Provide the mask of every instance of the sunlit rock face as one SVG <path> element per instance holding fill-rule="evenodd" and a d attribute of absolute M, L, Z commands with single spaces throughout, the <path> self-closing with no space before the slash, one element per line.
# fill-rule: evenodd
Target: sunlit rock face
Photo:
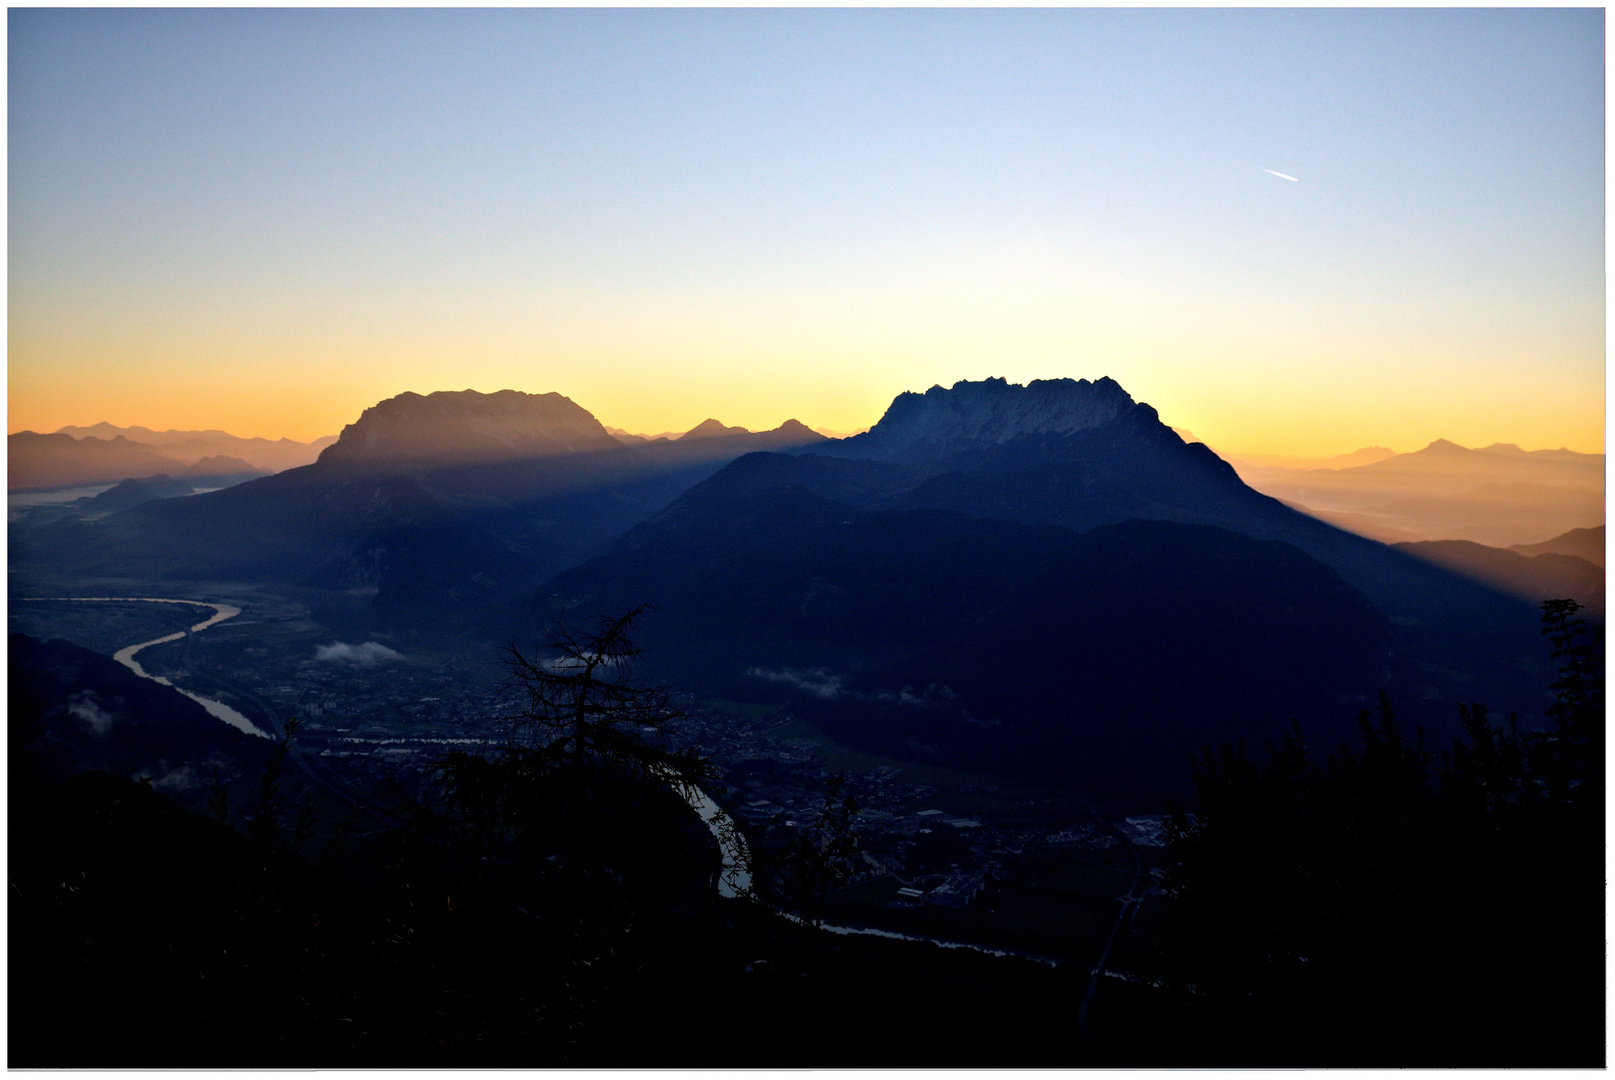
<path fill-rule="evenodd" d="M 380 467 L 508 461 L 617 448 L 619 444 L 591 413 L 559 393 L 530 394 L 509 390 L 486 394 L 468 390 L 427 394 L 404 393 L 366 409 L 356 422 L 345 427 L 337 442 L 321 453 L 320 465 L 330 468 L 363 469 Z"/>
<path fill-rule="evenodd" d="M 856 456 L 904 459 L 1003 444 L 1024 435 L 1067 434 L 1106 425 L 1134 406 L 1133 398 L 1108 376 L 1095 381 L 1066 379 L 1036 380 L 1023 386 L 996 377 L 977 382 L 959 381 L 950 388 L 934 386 L 923 394 L 909 392 L 898 395 L 874 429 L 844 442 L 845 451 Z"/>

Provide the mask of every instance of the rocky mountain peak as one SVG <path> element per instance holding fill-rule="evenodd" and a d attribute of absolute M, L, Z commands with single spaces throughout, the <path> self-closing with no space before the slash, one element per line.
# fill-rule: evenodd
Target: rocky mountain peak
<path fill-rule="evenodd" d="M 1001 378 L 956 382 L 950 389 L 937 385 L 922 394 L 906 392 L 896 398 L 881 419 L 870 431 L 845 441 L 849 448 L 885 457 L 929 450 L 943 451 L 1008 443 L 1019 436 L 1034 434 L 1064 434 L 1105 425 L 1135 405 L 1132 397 L 1108 376 L 1095 381 L 1065 379 L 1035 380 L 1025 385 L 1012 384 Z"/>
<path fill-rule="evenodd" d="M 823 441 L 825 437 L 796 419 L 788 419 L 777 428 L 774 432 L 793 438 L 798 438 L 805 442 Z"/>
<path fill-rule="evenodd" d="M 726 426 L 716 419 L 710 418 L 680 436 L 680 440 L 694 440 L 698 439 L 750 434 L 749 430 L 743 427 L 732 427 Z"/>

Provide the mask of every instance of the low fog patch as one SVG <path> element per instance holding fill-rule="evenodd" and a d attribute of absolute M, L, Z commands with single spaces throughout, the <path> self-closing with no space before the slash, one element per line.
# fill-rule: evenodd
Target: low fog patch
<path fill-rule="evenodd" d="M 404 655 L 375 641 L 369 641 L 355 645 L 338 642 L 316 648 L 315 661 L 344 662 L 368 666 L 381 661 L 395 661 L 404 659 Z"/>
<path fill-rule="evenodd" d="M 97 737 L 104 737 L 111 730 L 114 720 L 113 715 L 101 707 L 98 697 L 93 691 L 85 690 L 71 696 L 66 704 L 68 714 L 83 724 Z"/>
<path fill-rule="evenodd" d="M 167 793 L 182 794 L 200 788 L 203 782 L 191 765 L 187 763 L 167 773 L 154 781 L 152 786 L 157 790 Z"/>
<path fill-rule="evenodd" d="M 752 668 L 746 673 L 750 676 L 788 685 L 822 699 L 829 700 L 836 698 L 841 692 L 841 678 L 824 669 L 799 670 L 781 667 L 777 668 Z"/>

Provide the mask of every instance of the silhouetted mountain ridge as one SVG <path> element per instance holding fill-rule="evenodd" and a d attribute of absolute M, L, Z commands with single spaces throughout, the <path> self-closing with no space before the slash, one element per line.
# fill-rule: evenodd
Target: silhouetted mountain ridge
<path fill-rule="evenodd" d="M 1394 545 L 1397 549 L 1534 603 L 1549 599 L 1574 599 L 1584 607 L 1592 618 L 1603 619 L 1605 612 L 1605 577 L 1603 568 L 1577 556 L 1551 552 L 1528 554 L 1515 550 L 1505 550 L 1461 540 L 1405 543 Z"/>
<path fill-rule="evenodd" d="M 1290 714 L 1348 718 L 1351 697 L 1385 681 L 1390 625 L 1334 573 L 1293 548 L 1203 526 L 1133 520 L 1077 535 L 1064 528 L 1011 523 L 938 510 L 865 511 L 762 476 L 778 464 L 759 455 L 743 459 L 622 538 L 609 553 L 557 577 L 541 591 L 541 612 L 610 610 L 649 601 L 642 642 L 664 675 L 722 696 L 794 695 L 797 706 L 847 742 L 876 750 L 1139 795 L 1166 779 L 1199 742 L 1213 737 L 1274 735 Z"/>
<path fill-rule="evenodd" d="M 830 454 L 903 462 L 930 462 L 964 450 L 1003 444 L 1024 435 L 1065 434 L 1105 425 L 1134 405 L 1132 398 L 1113 380 L 1035 380 L 1024 386 L 996 377 L 977 382 L 961 381 L 946 389 L 938 385 L 922 394 L 906 392 L 897 396 L 874 427 L 825 449 Z"/>
<path fill-rule="evenodd" d="M 1539 555 L 1547 553 L 1577 556 L 1601 568 L 1605 565 L 1605 527 L 1601 525 L 1594 528 L 1581 528 L 1573 529 L 1542 543 L 1514 545 L 1509 549 L 1526 555 Z"/>
<path fill-rule="evenodd" d="M 75 501 L 86 513 L 114 513 L 158 499 L 182 497 L 193 494 L 193 489 L 189 483 L 163 474 L 137 479 L 128 479 L 95 496 Z"/>

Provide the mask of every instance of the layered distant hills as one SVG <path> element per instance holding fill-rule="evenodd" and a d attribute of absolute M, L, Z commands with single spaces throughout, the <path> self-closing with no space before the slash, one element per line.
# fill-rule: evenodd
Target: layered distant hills
<path fill-rule="evenodd" d="M 144 428 L 117 428 L 105 423 L 88 428 L 65 428 L 51 435 L 23 431 L 8 436 L 8 490 L 23 491 L 96 485 L 157 476 L 213 481 L 216 487 L 311 462 L 331 438 L 305 444 L 286 440 L 244 439 L 218 431 L 178 431 L 154 432 Z"/>
<path fill-rule="evenodd" d="M 306 443 L 284 438 L 276 440 L 240 437 L 220 430 L 166 430 L 161 432 L 138 426 L 120 428 L 104 422 L 87 427 L 64 426 L 56 431 L 78 439 L 95 438 L 107 440 L 119 437 L 157 448 L 163 455 L 184 462 L 193 462 L 206 457 L 223 456 L 239 459 L 260 470 L 275 472 L 311 463 L 325 447 L 336 441 L 336 436 L 325 436 Z"/>
<path fill-rule="evenodd" d="M 160 475 L 179 476 L 198 479 L 215 478 L 231 482 L 268 473 L 240 459 L 222 456 L 205 457 L 189 462 L 163 454 L 157 448 L 129 441 L 120 435 L 109 440 L 87 437 L 80 440 L 64 434 L 42 435 L 25 431 L 8 436 L 8 490 L 23 491 L 93 485 Z"/>
<path fill-rule="evenodd" d="M 1258 458 L 1231 458 L 1247 483 L 1306 512 L 1366 536 L 1389 542 L 1431 540 L 1463 540 L 1498 547 L 1526 544 L 1572 529 L 1601 525 L 1604 514 L 1604 456 L 1559 449 L 1527 451 L 1508 443 L 1472 450 L 1442 439 L 1416 452 L 1396 455 L 1380 449 L 1357 452 L 1376 460 L 1331 462 L 1325 467 L 1296 468 L 1297 463 Z"/>

